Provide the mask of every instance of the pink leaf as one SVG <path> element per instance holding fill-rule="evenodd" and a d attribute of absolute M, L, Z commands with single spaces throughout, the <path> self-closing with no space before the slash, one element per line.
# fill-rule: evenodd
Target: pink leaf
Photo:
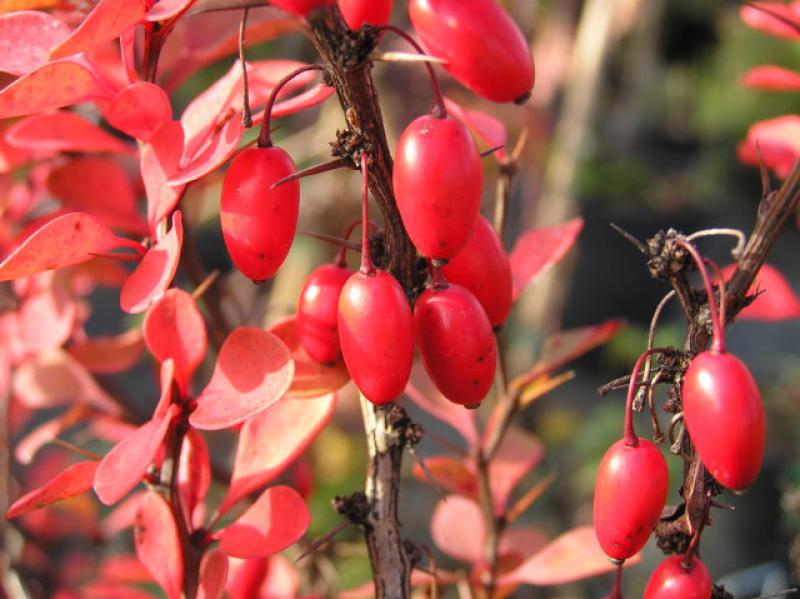
<path fill-rule="evenodd" d="M 223 530 L 220 540 L 220 549 L 230 556 L 244 558 L 255 558 L 266 557 L 282 551 L 297 542 L 306 531 L 310 523 L 310 514 L 305 503 L 298 493 L 288 486 L 276 486 L 264 491 L 252 506 L 245 511 L 236 521 Z"/>
<path fill-rule="evenodd" d="M 91 372 L 101 374 L 112 374 L 126 371 L 138 362 L 143 352 L 144 344 L 141 332 L 137 327 L 124 333 L 114 336 L 101 336 L 83 339 L 69 345 L 68 350 L 73 357 Z"/>
<path fill-rule="evenodd" d="M 294 366 L 289 351 L 280 339 L 271 333 L 251 327 L 241 327 L 234 330 L 225 340 L 219 352 L 212 377 L 208 384 L 196 399 L 197 407 L 188 420 L 197 428 L 209 430 L 228 428 L 240 423 L 268 407 L 283 396 L 289 388 L 294 371 Z"/>
<path fill-rule="evenodd" d="M 205 555 L 201 563 L 200 578 L 197 599 L 220 599 L 225 589 L 229 566 L 229 557 L 217 549 Z"/>
<path fill-rule="evenodd" d="M 146 9 L 144 0 L 100 0 L 78 28 L 65 40 L 58 46 L 52 50 L 50 55 L 53 60 L 88 51 L 94 47 L 119 37 L 128 29 L 144 19 Z"/>
<path fill-rule="evenodd" d="M 615 567 L 601 549 L 592 526 L 582 526 L 562 534 L 516 569 L 500 579 L 499 584 L 514 583 L 525 583 L 535 585 L 549 585 L 564 584 L 613 571 Z M 626 561 L 626 566 L 640 560 L 638 555 Z"/>
<path fill-rule="evenodd" d="M 147 215 L 151 233 L 155 233 L 159 223 L 173 211 L 184 190 L 184 186 L 170 186 L 166 184 L 168 178 L 177 171 L 183 150 L 183 129 L 178 121 L 170 121 L 159 129 L 155 136 L 147 143 L 142 144 L 140 155 L 140 167 L 148 200 Z"/>
<path fill-rule="evenodd" d="M 571 249 L 583 227 L 583 219 L 579 217 L 563 224 L 554 226 L 530 230 L 522 234 L 517 240 L 510 256 L 510 260 L 514 285 L 514 299 L 517 299 L 526 286 L 563 258 L 566 253 Z"/>
<path fill-rule="evenodd" d="M 92 488 L 92 483 L 98 462 L 92 461 L 76 463 L 58 474 L 47 484 L 26 494 L 15 501 L 5 515 L 6 520 L 86 492 Z"/>
<path fill-rule="evenodd" d="M 284 398 L 246 421 L 240 432 L 229 491 L 218 510 L 223 512 L 246 496 L 280 476 L 290 464 L 302 454 L 330 419 L 336 404 L 335 395 L 330 394 L 318 398 L 300 399 Z"/>
<path fill-rule="evenodd" d="M 6 140 L 16 147 L 39 151 L 56 153 L 61 152 L 88 152 L 130 153 L 131 148 L 87 119 L 69 111 L 58 111 L 28 117 L 14 124 L 6 133 Z"/>
<path fill-rule="evenodd" d="M 774 91 L 800 91 L 800 73 L 779 66 L 771 65 L 763 65 L 752 69 L 742 76 L 740 81 L 742 86 Z"/>
<path fill-rule="evenodd" d="M 431 520 L 431 534 L 436 545 L 445 553 L 455 558 L 468 563 L 480 562 L 482 558 L 485 533 L 484 523 L 480 507 L 473 500 L 452 494 L 439 502 L 434 510 Z"/>
<path fill-rule="evenodd" d="M 765 164 L 780 178 L 785 178 L 791 170 L 795 162 L 800 156 L 800 115 L 791 114 L 757 122 L 750 127 L 745 140 L 738 145 L 738 155 L 740 160 L 746 164 L 759 165 L 757 146 L 760 150 Z"/>
<path fill-rule="evenodd" d="M 119 583 L 151 583 L 152 577 L 136 556 L 124 554 L 116 554 L 105 559 L 100 567 L 98 574 L 98 578 L 104 581 Z"/>
<path fill-rule="evenodd" d="M 210 144 L 204 148 L 203 152 L 195 156 L 190 157 L 190 161 L 168 179 L 168 185 L 173 186 L 184 185 L 201 178 L 215 170 L 231 158 L 237 149 L 243 133 L 243 128 L 241 122 L 238 118 L 231 117 L 222 127 L 219 133 L 213 136 Z"/>
<path fill-rule="evenodd" d="M 183 559 L 178 529 L 171 510 L 165 499 L 157 493 L 148 491 L 139 503 L 136 519 L 134 540 L 137 556 L 165 592 L 170 599 L 180 599 L 182 591 L 183 569 Z"/>
<path fill-rule="evenodd" d="M 17 442 L 13 452 L 15 457 L 21 464 L 30 464 L 37 452 L 47 444 L 51 442 L 64 431 L 91 415 L 92 410 L 88 408 L 85 404 L 77 403 L 61 415 L 38 426 Z"/>
<path fill-rule="evenodd" d="M 72 295 L 61 285 L 53 279 L 50 273 L 37 276 L 49 279 L 48 283 L 28 295 L 24 300 L 17 314 L 18 334 L 19 341 L 27 352 L 36 353 L 63 345 L 71 337 L 76 323 L 78 309 Z"/>
<path fill-rule="evenodd" d="M 173 399 L 174 373 L 175 369 L 173 359 L 166 359 L 161 365 L 159 376 L 161 392 L 160 397 L 153 414 L 154 417 L 158 417 L 166 413 L 169 409 Z"/>
<path fill-rule="evenodd" d="M 131 495 L 115 506 L 111 512 L 101 521 L 101 530 L 104 537 L 109 538 L 135 525 L 136 514 L 141 500 L 146 495 L 147 491 L 141 491 Z"/>
<path fill-rule="evenodd" d="M 0 71 L 19 76 L 39 68 L 47 62 L 50 49 L 67 38 L 71 30 L 67 24 L 45 12 L 39 11 L 20 11 L 0 15 Z"/>
<path fill-rule="evenodd" d="M 432 479 L 435 484 L 447 491 L 471 498 L 478 498 L 478 480 L 471 463 L 451 456 L 431 456 L 424 459 L 427 471 L 419 464 L 415 464 L 412 471 L 416 478 L 425 483 L 430 483 Z"/>
<path fill-rule="evenodd" d="M 192 525 L 192 515 L 205 498 L 210 486 L 211 478 L 211 467 L 208 449 L 204 438 L 197 430 L 189 429 L 182 445 L 178 473 L 178 487 L 185 514 L 189 520 L 188 524 Z"/>
<path fill-rule="evenodd" d="M 133 137 L 143 141 L 148 141 L 157 133 L 160 128 L 172 119 L 172 111 L 170 101 L 165 91 L 153 83 L 141 82 L 136 82 L 121 90 L 110 102 L 104 111 L 104 116 L 112 126 Z"/>
<path fill-rule="evenodd" d="M 96 99 L 109 99 L 112 95 L 112 91 L 97 72 L 85 61 L 76 58 L 50 62 L 20 77 L 0 91 L 0 118 L 5 118 L 37 113 L 52 109 Z"/>
<path fill-rule="evenodd" d="M 175 211 L 173 215 L 171 230 L 158 241 L 155 246 L 149 249 L 138 266 L 126 281 L 121 290 L 120 297 L 121 308 L 127 313 L 138 313 L 143 312 L 163 295 L 171 282 L 177 269 L 183 241 L 183 231 L 180 211 Z"/>
<path fill-rule="evenodd" d="M 507 528 L 503 531 L 498 548 L 498 552 L 502 558 L 518 560 L 518 564 L 539 551 L 547 545 L 548 539 L 538 528 L 530 527 L 522 527 L 520 528 Z"/>
<path fill-rule="evenodd" d="M 95 476 L 94 489 L 100 500 L 107 505 L 111 505 L 122 499 L 141 481 L 159 449 L 174 416 L 180 408 L 175 406 L 168 413 L 150 420 L 113 447 L 100 463 Z"/>
<path fill-rule="evenodd" d="M 768 34 L 787 39 L 800 39 L 800 2 L 796 1 L 788 4 L 774 1 L 770 2 L 752 2 L 753 6 L 743 4 L 740 8 L 740 15 L 743 21 L 751 27 Z M 793 27 L 783 20 L 783 18 L 798 25 Z"/>
<path fill-rule="evenodd" d="M 495 147 L 507 144 L 507 132 L 504 124 L 491 115 L 480 111 L 465 109 L 455 102 L 448 98 L 445 98 L 447 111 L 460 120 L 467 126 L 490 147 Z M 507 154 L 505 147 L 493 152 L 498 159 L 503 160 L 506 158 Z"/>
<path fill-rule="evenodd" d="M 512 429 L 508 430 L 502 441 L 496 454 L 489 467 L 489 477 L 495 514 L 502 515 L 505 511 L 507 501 L 518 482 L 538 464 L 544 456 L 544 446 L 537 438 L 518 429 Z"/>
<path fill-rule="evenodd" d="M 299 584 L 298 574 L 292 563 L 280 554 L 276 554 L 267 558 L 255 559 L 247 559 L 229 558 L 230 570 L 226 587 L 226 591 L 230 599 L 253 599 L 257 598 L 282 599 L 292 599 L 298 596 Z"/>
<path fill-rule="evenodd" d="M 204 319 L 191 295 L 179 289 L 171 289 L 147 311 L 143 325 L 144 337 L 148 348 L 160 362 L 172 358 L 175 364 L 175 377 L 183 395 L 187 397 L 190 381 L 195 371 L 205 358 L 207 347 L 207 338 Z"/>
<path fill-rule="evenodd" d="M 67 208 L 88 213 L 95 217 L 107 226 L 142 236 L 148 231 L 146 225 L 137 212 L 136 195 L 129 177 L 118 161 L 112 158 L 92 156 L 74 159 L 51 171 L 47 180 L 47 189 L 62 202 Z"/>
<path fill-rule="evenodd" d="M 478 440 L 478 434 L 475 422 L 474 410 L 466 410 L 462 407 L 449 401 L 431 386 L 423 392 L 410 382 L 404 392 L 413 403 L 431 415 L 453 427 L 468 443 L 471 448 L 477 446 Z"/>
<path fill-rule="evenodd" d="M 787 280 L 777 269 L 764 263 L 758 272 L 749 293 L 761 292 L 754 301 L 740 312 L 739 318 L 766 321 L 777 321 L 789 319 L 800 318 L 800 301 Z M 723 276 L 726 280 L 733 274 L 736 264 L 725 266 L 722 271 Z"/>
<path fill-rule="evenodd" d="M 49 270 L 53 270 L 80 263 L 93 258 L 93 254 L 101 254 L 118 247 L 129 247 L 133 242 L 117 237 L 110 229 L 88 214 L 82 213 L 67 213 L 47 222 L 24 240 L 0 265 L 0 281 L 11 280 Z"/>

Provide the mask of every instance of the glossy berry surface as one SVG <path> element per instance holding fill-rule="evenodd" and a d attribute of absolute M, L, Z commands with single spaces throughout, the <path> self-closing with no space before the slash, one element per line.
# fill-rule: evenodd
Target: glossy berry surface
<path fill-rule="evenodd" d="M 409 236 L 416 247 L 426 257 L 447 259 L 455 256 L 467 242 L 473 231 L 479 215 L 482 186 L 482 168 L 477 147 L 470 133 L 460 121 L 449 117 L 442 118 L 426 115 L 414 120 L 404 131 L 397 146 L 393 176 L 393 186 L 400 214 Z"/>
<path fill-rule="evenodd" d="M 515 23 L 496 0 L 409 0 L 409 17 L 425 48 L 429 54 L 446 59 L 448 64 L 442 65 L 453 77 L 477 95 L 496 102 L 509 102 L 525 98 L 529 94 L 534 82 L 534 68 L 531 53 L 525 38 Z"/>
<path fill-rule="evenodd" d="M 351 30 L 359 30 L 364 23 L 376 26 L 388 23 L 392 9 L 393 0 L 339 0 L 338 4 L 343 17 L 346 23 Z"/>
<path fill-rule="evenodd" d="M 328 6 L 332 5 L 334 0 L 269 0 L 269 4 L 304 17 L 311 13 L 311 11 L 324 6 Z"/>
<path fill-rule="evenodd" d="M 687 568 L 681 563 L 685 560 L 684 555 L 673 555 L 664 560 L 651 575 L 642 599 L 710 599 L 712 591 L 712 583 L 706 566 L 696 556 L 691 563 L 691 567 Z"/>
<path fill-rule="evenodd" d="M 685 374 L 682 387 L 682 396 L 685 424 L 699 456 L 709 473 L 722 485 L 733 490 L 743 490 L 750 486 L 756 478 L 760 470 L 764 452 L 765 436 L 765 417 L 759 391 L 750 372 L 744 363 L 731 354 L 708 351 L 697 355 L 690 364 Z"/>
<path fill-rule="evenodd" d="M 482 305 L 492 325 L 499 326 L 505 321 L 511 308 L 513 287 L 510 263 L 499 238 L 493 227 L 483 216 L 479 216 L 474 232 L 461 251 L 452 258 L 441 268 L 448 281 L 462 286 L 469 290 Z"/>
<path fill-rule="evenodd" d="M 450 285 L 444 289 L 427 289 L 417 300 L 414 310 L 415 336 L 425 370 L 441 393 L 451 401 L 463 405 L 476 405 L 482 401 L 492 386 L 495 374 L 497 349 L 491 325 L 481 305 L 469 291 L 458 285 Z"/>
<path fill-rule="evenodd" d="M 220 210 L 221 227 L 226 246 L 235 265 L 244 275 L 257 282 L 271 278 L 279 269 L 289 252 L 296 230 L 299 206 L 299 183 L 293 180 L 272 190 L 270 185 L 296 171 L 295 166 L 290 156 L 279 147 L 264 148 L 251 148 L 243 151 L 234 159 L 223 180 Z"/>
<path fill-rule="evenodd" d="M 345 267 L 334 264 L 328 264 L 317 268 L 307 278 L 298 300 L 297 317 L 301 344 L 310 357 L 317 362 L 327 363 L 336 361 L 340 355 L 338 328 L 338 307 L 340 292 L 353 272 Z"/>
<path fill-rule="evenodd" d="M 347 368 L 357 387 L 368 400 L 376 404 L 383 404 L 394 400 L 402 393 L 409 378 L 413 359 L 414 342 L 412 313 L 405 295 L 399 283 L 388 273 L 378 270 L 371 274 L 355 273 L 348 280 L 341 292 L 338 313 L 338 325 L 341 350 Z"/>
<path fill-rule="evenodd" d="M 594 500 L 594 525 L 596 534 L 603 551 L 610 557 L 616 559 L 628 559 L 642 549 L 658 521 L 666 500 L 668 485 L 668 473 L 666 461 L 657 447 L 645 439 L 639 438 L 637 446 L 627 446 L 623 438 L 609 448 L 602 459 L 596 478 Z"/>

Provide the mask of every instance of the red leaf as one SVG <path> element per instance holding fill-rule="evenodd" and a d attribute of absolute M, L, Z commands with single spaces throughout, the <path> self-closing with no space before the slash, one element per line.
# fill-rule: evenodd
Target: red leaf
<path fill-rule="evenodd" d="M 174 370 L 175 372 L 174 362 L 172 359 L 168 359 L 161 364 L 159 376 L 161 392 L 160 397 L 153 414 L 155 418 L 167 413 L 172 402 L 173 396 Z"/>
<path fill-rule="evenodd" d="M 787 39 L 800 39 L 800 32 L 797 27 L 793 27 L 774 15 L 778 15 L 800 26 L 800 2 L 796 1 L 788 4 L 775 1 L 771 2 L 752 2 L 756 6 L 744 5 L 740 6 L 740 15 L 742 19 L 748 26 L 768 34 Z"/>
<path fill-rule="evenodd" d="M 514 488 L 520 480 L 534 468 L 544 458 L 544 446 L 536 437 L 517 429 L 509 429 L 503 439 L 494 458 L 491 462 L 489 468 L 489 479 L 495 513 L 499 516 L 505 512 L 506 504 Z"/>
<path fill-rule="evenodd" d="M 51 171 L 47 180 L 47 188 L 56 197 L 62 201 L 67 208 L 91 214 L 107 226 L 142 236 L 146 234 L 148 228 L 137 212 L 135 191 L 125 171 L 115 159 L 108 157 L 97 157 L 93 156 L 73 159 L 62 166 Z"/>
<path fill-rule="evenodd" d="M 48 63 L 31 72 L 20 77 L 0 91 L 0 118 L 33 114 L 52 109 L 96 99 L 109 99 L 113 93 L 97 72 L 84 60 L 73 58 Z"/>
<path fill-rule="evenodd" d="M 404 392 L 413 403 L 431 415 L 453 427 L 467 442 L 470 448 L 476 447 L 478 442 L 478 434 L 475 422 L 474 410 L 465 410 L 462 406 L 452 403 L 432 387 L 432 383 L 425 393 L 412 384 L 408 384 Z"/>
<path fill-rule="evenodd" d="M 136 515 L 135 534 L 134 539 L 137 556 L 165 592 L 170 599 L 180 599 L 182 590 L 183 562 L 179 533 L 171 510 L 165 499 L 155 492 L 149 491 L 142 498 Z"/>
<path fill-rule="evenodd" d="M 445 102 L 448 112 L 463 122 L 467 126 L 490 147 L 503 146 L 507 143 L 507 132 L 504 124 L 493 116 L 489 114 L 479 111 L 465 109 L 455 102 L 448 98 L 445 98 Z M 498 159 L 502 160 L 506 158 L 506 148 L 501 148 L 493 153 Z"/>
<path fill-rule="evenodd" d="M 514 285 L 514 299 L 517 299 L 526 286 L 563 258 L 575 243 L 576 239 L 583 227 L 583 219 L 579 217 L 563 224 L 554 226 L 530 230 L 522 234 L 517 240 L 510 256 L 510 260 Z"/>
<path fill-rule="evenodd" d="M 172 110 L 169 98 L 163 89 L 153 83 L 141 82 L 136 82 L 121 90 L 110 102 L 104 111 L 104 116 L 112 126 L 133 137 L 143 141 L 148 141 L 157 133 L 160 128 L 172 119 Z"/>
<path fill-rule="evenodd" d="M 754 301 L 740 312 L 738 318 L 767 321 L 777 321 L 789 319 L 800 318 L 800 301 L 787 280 L 777 269 L 764 263 L 758 272 L 749 293 L 761 292 Z M 736 264 L 731 264 L 722 269 L 722 274 L 727 281 L 735 270 Z"/>
<path fill-rule="evenodd" d="M 188 420 L 197 428 L 208 430 L 228 428 L 240 423 L 268 407 L 283 396 L 289 388 L 294 371 L 294 366 L 289 351 L 280 339 L 271 333 L 251 327 L 242 327 L 234 330 L 225 340 L 220 350 L 212 377 L 207 386 L 196 399 L 197 407 Z"/>
<path fill-rule="evenodd" d="M 500 579 L 499 584 L 524 583 L 535 585 L 549 585 L 564 584 L 613 571 L 615 567 L 601 549 L 592 526 L 583 526 L 571 530 L 558 537 L 512 572 Z M 638 555 L 626 561 L 626 565 L 630 565 L 641 560 Z"/>
<path fill-rule="evenodd" d="M 757 146 L 760 150 L 765 164 L 780 178 L 785 178 L 791 170 L 795 162 L 800 156 L 800 115 L 791 114 L 757 122 L 751 126 L 745 139 L 738 145 L 738 155 L 740 160 L 746 164 L 759 165 Z"/>
<path fill-rule="evenodd" d="M 480 562 L 483 557 L 485 533 L 484 523 L 480 507 L 473 500 L 455 495 L 451 495 L 440 501 L 434 510 L 431 520 L 431 534 L 436 545 L 445 553 L 457 559 L 470 563 Z"/>
<path fill-rule="evenodd" d="M 742 86 L 774 91 L 796 91 L 800 90 L 800 73 L 779 66 L 771 65 L 764 65 L 753 68 L 741 77 L 740 81 Z"/>
<path fill-rule="evenodd" d="M 225 589 L 229 566 L 229 557 L 217 549 L 205 555 L 202 561 L 201 565 L 199 587 L 197 595 L 197 599 L 220 599 Z"/>
<path fill-rule="evenodd" d="M 101 530 L 105 538 L 109 538 L 135 525 L 136 514 L 138 511 L 139 503 L 146 494 L 146 491 L 141 491 L 131 495 L 123 501 L 116 505 L 112 511 L 105 517 L 101 523 Z"/>
<path fill-rule="evenodd" d="M 6 133 L 6 140 L 16 147 L 45 152 L 88 152 L 130 153 L 131 148 L 90 121 L 71 111 L 58 111 L 28 117 L 14 124 Z"/>
<path fill-rule="evenodd" d="M 147 13 L 147 21 L 162 21 L 170 19 L 182 13 L 192 6 L 195 0 L 159 0 Z"/>
<path fill-rule="evenodd" d="M 151 583 L 152 577 L 140 561 L 134 555 L 118 554 L 109 557 L 104 560 L 99 569 L 98 578 L 106 582 L 123 583 Z"/>
<path fill-rule="evenodd" d="M 121 308 L 128 313 L 141 313 L 161 297 L 169 286 L 177 269 L 183 241 L 183 232 L 181 214 L 180 210 L 173 213 L 171 230 L 166 234 L 151 248 L 147 252 L 140 263 L 127 279 L 121 290 L 120 297 Z"/>
<path fill-rule="evenodd" d="M 287 395 L 294 398 L 317 397 L 337 391 L 350 380 L 349 374 L 341 357 L 334 365 L 325 365 L 312 360 L 301 345 L 295 316 L 291 316 L 276 323 L 269 330 L 283 341 L 291 353 L 295 366 L 295 370 L 290 389 Z"/>
<path fill-rule="evenodd" d="M 470 462 L 465 462 L 457 458 L 449 456 L 433 456 L 425 458 L 426 472 L 420 464 L 414 464 L 412 471 L 415 477 L 422 482 L 429 483 L 431 479 L 437 485 L 450 492 L 470 498 L 477 498 L 478 492 L 478 481 L 473 468 Z"/>
<path fill-rule="evenodd" d="M 226 591 L 230 599 L 292 599 L 298 596 L 299 584 L 299 579 L 297 571 L 287 559 L 279 553 L 268 558 L 254 559 L 247 559 L 229 558 L 230 569 L 226 586 Z"/>
<path fill-rule="evenodd" d="M 27 73 L 44 65 L 48 60 L 48 56 L 51 49 L 69 36 L 71 29 L 67 24 L 45 12 L 20 10 L 22 11 L 0 15 L 0 71 L 17 76 Z"/>
<path fill-rule="evenodd" d="M 207 445 L 202 435 L 197 430 L 189 429 L 182 445 L 178 473 L 178 486 L 181 499 L 189 525 L 193 527 L 193 521 L 192 516 L 205 498 L 210 486 L 211 478 L 211 464 Z"/>
<path fill-rule="evenodd" d="M 501 536 L 498 548 L 498 552 L 502 558 L 518 560 L 518 564 L 539 551 L 547 545 L 548 539 L 539 529 L 531 527 L 522 527 L 520 528 L 506 528 L 503 532 Z"/>
<path fill-rule="evenodd" d="M 244 130 L 239 118 L 231 117 L 216 134 L 213 134 L 209 145 L 200 153 L 182 160 L 183 167 L 172 175 L 167 182 L 170 186 L 184 185 L 201 178 L 219 167 L 232 157 L 239 145 Z"/>
<path fill-rule="evenodd" d="M 86 492 L 92 488 L 92 483 L 98 462 L 94 461 L 87 461 L 74 464 L 58 474 L 47 484 L 26 494 L 15 501 L 5 515 L 6 520 Z"/>
<path fill-rule="evenodd" d="M 90 215 L 83 213 L 67 213 L 47 222 L 24 240 L 0 265 L 0 281 L 11 280 L 49 270 L 53 270 L 80 263 L 93 258 L 93 254 L 102 254 L 119 247 L 130 247 L 133 242 L 118 237 L 107 227 Z"/>
<path fill-rule="evenodd" d="M 92 411 L 84 404 L 78 403 L 59 416 L 36 427 L 17 443 L 14 449 L 14 456 L 21 464 L 30 464 L 38 451 L 47 444 L 51 442 L 63 432 L 89 416 Z"/>
<path fill-rule="evenodd" d="M 233 557 L 248 558 L 266 557 L 282 551 L 297 542 L 306 531 L 310 523 L 310 514 L 305 503 L 298 493 L 288 486 L 277 486 L 268 489 L 262 493 L 253 505 L 249 508 L 233 523 L 223 530 L 220 540 L 220 550 Z"/>
<path fill-rule="evenodd" d="M 148 143 L 142 144 L 140 155 L 140 168 L 143 179 L 148 201 L 147 212 L 151 233 L 155 233 L 159 223 L 173 211 L 183 191 L 183 186 L 171 186 L 166 184 L 168 177 L 177 171 L 183 150 L 183 144 L 184 136 L 182 126 L 176 121 L 171 121 L 160 128 L 157 133 Z"/>
<path fill-rule="evenodd" d="M 147 311 L 143 325 L 144 338 L 148 348 L 159 361 L 163 362 L 171 358 L 175 364 L 175 377 L 183 395 L 187 396 L 191 379 L 196 369 L 204 360 L 207 348 L 207 338 L 204 319 L 191 295 L 179 289 L 171 289 Z"/>
<path fill-rule="evenodd" d="M 334 393 L 317 398 L 303 399 L 284 398 L 246 421 L 240 431 L 229 491 L 218 509 L 223 512 L 246 496 L 280 476 L 291 463 L 295 461 L 312 442 L 332 416 L 336 402 Z"/>
<path fill-rule="evenodd" d="M 96 46 L 117 38 L 128 29 L 143 20 L 146 12 L 145 3 L 141 0 L 100 0 L 78 28 L 63 42 L 51 51 L 50 58 L 57 59 L 62 58 L 89 50 Z"/>
<path fill-rule="evenodd" d="M 79 362 L 91 372 L 101 374 L 112 374 L 126 371 L 139 361 L 144 348 L 141 329 L 135 328 L 116 336 L 101 336 L 85 339 L 72 343 L 68 348 L 69 353 Z"/>
<path fill-rule="evenodd" d="M 154 460 L 174 416 L 180 410 L 176 405 L 168 413 L 154 418 L 137 429 L 110 450 L 100 463 L 95 476 L 94 485 L 95 492 L 104 504 L 111 505 L 122 499 L 142 480 L 150 463 Z"/>
<path fill-rule="evenodd" d="M 18 338 L 26 352 L 35 353 L 61 346 L 72 334 L 75 326 L 78 308 L 71 294 L 49 273 L 36 276 L 40 281 L 43 277 L 46 281 L 41 288 L 36 289 L 25 298 L 17 314 Z"/>

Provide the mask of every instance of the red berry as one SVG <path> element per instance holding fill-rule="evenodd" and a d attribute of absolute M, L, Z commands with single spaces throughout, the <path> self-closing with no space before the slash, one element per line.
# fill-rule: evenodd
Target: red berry
<path fill-rule="evenodd" d="M 534 80 L 534 68 L 529 47 L 519 28 L 496 0 L 409 0 L 409 17 L 425 48 L 430 54 L 448 60 L 443 66 L 454 78 L 478 95 L 495 102 L 508 102 L 526 98 L 532 88 Z"/>
<path fill-rule="evenodd" d="M 710 599 L 712 591 L 712 583 L 707 568 L 700 560 L 695 557 L 687 568 L 683 565 L 684 555 L 673 555 L 665 559 L 652 574 L 643 595 L 643 599 Z"/>
<path fill-rule="evenodd" d="M 337 318 L 339 298 L 342 288 L 353 273 L 350 269 L 334 264 L 328 264 L 315 269 L 307 278 L 299 298 L 297 314 L 301 344 L 311 358 L 318 362 L 327 363 L 336 361 L 340 354 Z"/>
<path fill-rule="evenodd" d="M 743 490 L 750 486 L 759 473 L 763 457 L 765 441 L 765 418 L 759 391 L 751 374 L 743 362 L 731 354 L 709 351 L 698 354 L 691 362 L 685 374 L 682 387 L 682 396 L 685 424 L 701 460 L 711 475 L 722 485 L 733 490 Z"/>
<path fill-rule="evenodd" d="M 394 400 L 402 393 L 409 378 L 413 359 L 413 319 L 408 301 L 399 283 L 388 273 L 378 270 L 371 274 L 357 272 L 350 277 L 341 292 L 338 313 L 338 325 L 341 350 L 347 368 L 357 387 L 368 400 L 376 404 L 383 404 Z"/>
<path fill-rule="evenodd" d="M 629 558 L 642 549 L 658 521 L 666 500 L 668 485 L 668 473 L 666 461 L 657 447 L 645 439 L 639 438 L 636 446 L 626 445 L 625 439 L 619 440 L 608 449 L 603 458 L 596 476 L 594 502 L 594 525 L 596 534 L 602 549 L 610 558 L 623 560 Z"/>
<path fill-rule="evenodd" d="M 339 7 L 346 23 L 351 30 L 359 30 L 363 24 L 368 24 L 375 26 L 383 25 L 388 23 L 392 9 L 392 0 L 339 0 Z"/>
<path fill-rule="evenodd" d="M 462 286 L 469 290 L 482 305 L 492 325 L 499 326 L 505 321 L 511 308 L 513 287 L 510 263 L 499 238 L 493 227 L 484 217 L 480 216 L 474 231 L 467 243 L 442 269 L 448 281 Z"/>
<path fill-rule="evenodd" d="M 428 289 L 418 298 L 414 310 L 415 335 L 425 370 L 441 393 L 452 402 L 470 406 L 480 404 L 494 383 L 497 349 L 492 327 L 481 305 L 469 291 L 458 285 L 450 285 L 443 289 Z"/>
<path fill-rule="evenodd" d="M 428 115 L 415 119 L 404 131 L 397 146 L 393 177 L 393 185 L 398 208 L 409 237 L 422 254 L 430 258 L 451 258 L 465 245 L 473 231 L 479 214 L 482 188 L 482 168 L 477 147 L 470 133 L 460 121 L 449 117 L 439 118 Z"/>
<path fill-rule="evenodd" d="M 305 17 L 312 11 L 320 7 L 332 5 L 334 0 L 269 0 L 269 3 L 286 11 Z"/>
<path fill-rule="evenodd" d="M 234 159 L 224 178 L 220 209 L 221 226 L 225 244 L 234 263 L 244 275 L 257 282 L 271 278 L 279 269 L 289 252 L 296 230 L 299 205 L 299 182 L 291 181 L 272 190 L 270 185 L 296 171 L 292 158 L 283 150 L 275 147 L 245 149 Z"/>

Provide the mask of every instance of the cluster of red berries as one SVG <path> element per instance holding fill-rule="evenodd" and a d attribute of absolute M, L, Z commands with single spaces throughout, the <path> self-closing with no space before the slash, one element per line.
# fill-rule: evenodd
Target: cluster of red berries
<path fill-rule="evenodd" d="M 392 275 L 374 267 L 369 252 L 367 169 L 370 158 L 363 152 L 360 157 L 363 180 L 362 257 L 359 272 L 348 270 L 342 250 L 333 264 L 323 265 L 310 274 L 299 297 L 298 316 L 302 345 L 313 359 L 325 363 L 342 358 L 361 393 L 374 404 L 393 402 L 403 391 L 409 379 L 416 343 L 426 370 L 442 394 L 455 403 L 478 406 L 493 384 L 497 350 L 492 327 L 502 325 L 510 309 L 512 293 L 511 268 L 497 233 L 480 214 L 483 175 L 479 150 L 465 124 L 448 115 L 432 67 L 428 65 L 438 103 L 433 113 L 415 119 L 402 134 L 395 155 L 393 186 L 398 209 L 408 236 L 430 265 L 432 284 L 416 299 L 413 314 L 406 292 Z M 447 60 L 445 68 L 460 82 L 478 94 L 497 102 L 525 100 L 533 84 L 533 63 L 524 37 L 496 0 L 410 0 L 409 14 L 427 52 Z M 299 206 L 299 186 L 293 161 L 285 151 L 270 144 L 268 114 L 281 85 L 277 85 L 268 104 L 259 145 L 236 156 L 224 179 L 220 212 L 224 239 L 232 260 L 242 273 L 257 282 L 272 278 L 287 256 L 295 233 Z M 388 24 L 392 1 L 339 0 L 338 7 L 351 30 L 365 25 L 397 31 Z M 331 0 L 274 0 L 275 5 L 308 18 L 312 11 L 332 5 Z"/>
<path fill-rule="evenodd" d="M 724 331 L 724 282 L 719 274 L 720 309 L 715 308 L 712 287 L 702 259 L 692 245 L 684 241 L 677 242 L 692 256 L 702 276 L 709 304 L 713 329 L 713 341 L 710 349 L 695 356 L 684 374 L 681 390 L 684 423 L 699 457 L 706 469 L 719 484 L 734 491 L 742 491 L 754 482 L 760 469 L 764 451 L 764 414 L 759 391 L 749 370 L 739 359 L 725 352 Z M 642 354 L 635 365 L 630 380 L 626 405 L 624 437 L 606 451 L 596 477 L 594 503 L 594 525 L 601 547 L 608 556 L 620 564 L 641 550 L 658 522 L 666 501 L 668 482 L 667 464 L 660 450 L 654 444 L 635 435 L 632 417 L 633 398 L 641 366 L 650 355 L 669 351 L 658 347 Z M 646 599 L 696 598 L 707 599 L 711 596 L 711 582 L 706 568 L 694 554 L 702 527 L 695 534 L 686 556 L 670 556 L 653 573 L 644 595 Z"/>

